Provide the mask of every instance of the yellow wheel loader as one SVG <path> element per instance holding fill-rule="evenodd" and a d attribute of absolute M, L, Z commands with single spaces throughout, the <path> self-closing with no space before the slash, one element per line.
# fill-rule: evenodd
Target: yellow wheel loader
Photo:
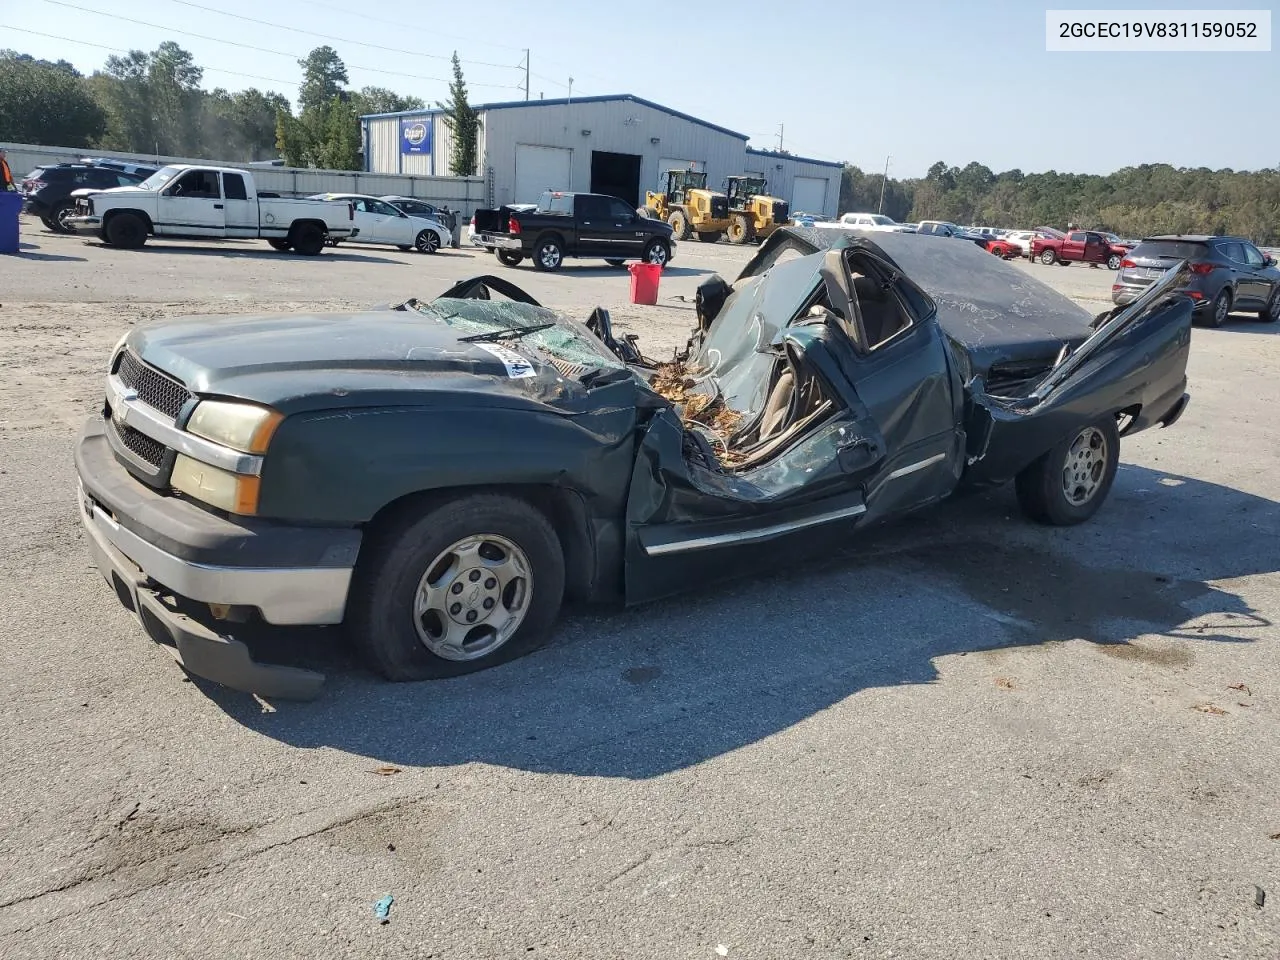
<path fill-rule="evenodd" d="M 763 177 L 751 174 L 729 176 L 725 181 L 729 210 L 728 240 L 735 244 L 744 244 L 763 240 L 789 220 L 789 207 L 786 201 L 766 194 L 767 182 Z"/>
<path fill-rule="evenodd" d="M 649 217 L 664 220 L 672 226 L 674 239 L 686 240 L 695 233 L 700 241 L 714 243 L 723 237 L 730 225 L 728 199 L 725 194 L 711 191 L 706 188 L 707 173 L 691 170 L 672 169 L 666 172 L 665 190 L 661 192 L 646 191 L 644 214 Z"/>

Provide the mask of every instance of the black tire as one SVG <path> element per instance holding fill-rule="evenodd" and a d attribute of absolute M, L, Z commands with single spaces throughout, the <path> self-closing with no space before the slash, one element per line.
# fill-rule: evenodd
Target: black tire
<path fill-rule="evenodd" d="M 40 219 L 43 225 L 51 232 L 59 232 L 59 229 L 56 223 L 47 216 L 41 216 Z"/>
<path fill-rule="evenodd" d="M 716 243 L 725 236 L 723 231 L 706 231 L 697 233 L 698 240 L 705 243 Z"/>
<path fill-rule="evenodd" d="M 670 247 L 663 239 L 655 238 L 646 245 L 642 258 L 643 262 L 665 266 L 671 259 Z"/>
<path fill-rule="evenodd" d="M 1266 305 L 1263 309 L 1258 312 L 1258 319 L 1264 322 L 1276 322 L 1280 321 L 1280 285 L 1277 285 Z"/>
<path fill-rule="evenodd" d="M 326 234 L 318 225 L 310 223 L 302 223 L 294 226 L 291 231 L 288 238 L 294 250 L 305 256 L 316 256 L 322 252 L 326 244 Z"/>
<path fill-rule="evenodd" d="M 688 218 L 682 210 L 677 209 L 670 212 L 667 221 L 672 228 L 673 234 L 673 238 L 679 241 L 683 241 L 688 240 L 692 232 Z"/>
<path fill-rule="evenodd" d="M 1108 495 L 1118 469 L 1119 451 L 1119 432 L 1115 418 L 1109 416 L 1082 427 L 1019 473 L 1015 482 L 1018 501 L 1025 515 L 1031 519 L 1048 525 L 1067 526 L 1078 524 L 1090 519 L 1102 505 Z M 1099 439 L 1103 449 L 1099 450 L 1094 441 Z"/>
<path fill-rule="evenodd" d="M 347 619 L 349 636 L 377 671 L 391 681 L 408 681 L 458 676 L 509 661 L 537 649 L 547 641 L 561 605 L 565 579 L 563 551 L 554 529 L 545 516 L 525 501 L 507 495 L 486 493 L 466 495 L 392 513 L 366 537 L 355 573 Z M 523 605 L 524 617 L 512 636 L 488 653 L 469 660 L 447 659 L 428 647 L 431 632 L 449 624 L 428 608 L 415 624 L 417 598 L 431 567 L 450 548 L 476 535 L 505 538 L 523 553 L 529 573 Z M 497 600 L 506 606 L 505 591 Z M 483 630 L 483 618 L 475 626 Z"/>
<path fill-rule="evenodd" d="M 1118 271 L 1120 267 L 1123 258 L 1118 254 L 1113 253 L 1108 256 L 1106 263 L 1108 269 L 1114 271 Z"/>
<path fill-rule="evenodd" d="M 1230 314 L 1232 302 L 1232 295 L 1230 289 L 1224 286 L 1213 300 L 1207 316 L 1209 326 L 1215 328 L 1221 327 Z"/>
<path fill-rule="evenodd" d="M 747 244 L 755 239 L 755 231 L 751 220 L 744 214 L 736 214 L 732 218 L 726 235 L 730 243 L 737 245 Z"/>
<path fill-rule="evenodd" d="M 75 203 L 68 199 L 55 204 L 45 221 L 55 233 L 73 233 L 72 229 L 63 222 L 65 218 L 75 214 Z"/>
<path fill-rule="evenodd" d="M 514 267 L 523 262 L 524 258 L 523 254 L 519 252 L 499 249 L 495 251 L 498 260 L 503 264 L 507 266 Z"/>
<path fill-rule="evenodd" d="M 550 237 L 539 241 L 535 249 L 532 258 L 536 270 L 552 272 L 557 271 L 563 266 L 564 254 L 563 246 L 559 239 L 554 237 Z"/>
<path fill-rule="evenodd" d="M 286 239 L 271 238 L 267 240 L 268 244 L 273 248 L 279 251 L 288 251 L 293 247 L 290 241 Z"/>
<path fill-rule="evenodd" d="M 424 229 L 415 237 L 414 249 L 418 252 L 424 254 L 434 254 L 439 250 L 441 238 L 435 231 L 428 229 Z"/>
<path fill-rule="evenodd" d="M 623 266 L 625 262 L 625 259 L 611 258 L 607 258 L 605 261 L 608 265 L 615 268 L 619 268 Z"/>
<path fill-rule="evenodd" d="M 1042 265 L 1053 265 L 1057 259 L 1055 252 L 1051 249 L 1046 249 L 1039 254 L 1037 258 Z"/>
<path fill-rule="evenodd" d="M 638 212 L 641 217 L 648 219 L 661 219 L 656 208 L 648 206 L 638 208 Z"/>
<path fill-rule="evenodd" d="M 105 231 L 108 244 L 123 249 L 135 249 L 140 248 L 145 244 L 147 237 L 147 230 L 145 222 L 136 214 L 126 212 L 117 214 L 106 224 Z"/>

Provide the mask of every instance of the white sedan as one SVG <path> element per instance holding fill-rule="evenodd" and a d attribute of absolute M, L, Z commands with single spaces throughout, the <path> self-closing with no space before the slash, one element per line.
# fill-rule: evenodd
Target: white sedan
<path fill-rule="evenodd" d="M 443 246 L 449 246 L 452 241 L 451 231 L 437 221 L 407 214 L 380 198 L 362 195 L 327 193 L 308 198 L 351 202 L 354 210 L 354 220 L 359 234 L 347 242 L 395 245 L 404 251 L 415 249 L 422 253 L 434 253 Z"/>

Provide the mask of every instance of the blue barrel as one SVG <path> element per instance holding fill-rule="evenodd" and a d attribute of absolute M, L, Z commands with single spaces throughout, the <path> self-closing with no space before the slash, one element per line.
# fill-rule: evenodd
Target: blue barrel
<path fill-rule="evenodd" d="M 22 209 L 24 200 L 22 193 L 0 190 L 0 254 L 17 254 L 19 250 L 19 215 Z"/>

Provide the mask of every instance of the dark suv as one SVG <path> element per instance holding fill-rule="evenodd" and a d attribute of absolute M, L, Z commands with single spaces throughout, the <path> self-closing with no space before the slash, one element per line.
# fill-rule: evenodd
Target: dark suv
<path fill-rule="evenodd" d="M 1220 326 L 1232 311 L 1256 313 L 1260 320 L 1274 322 L 1280 319 L 1280 273 L 1274 259 L 1243 238 L 1226 236 L 1175 235 L 1146 238 L 1130 251 L 1122 262 L 1112 290 L 1113 303 L 1124 306 L 1138 297 L 1145 288 L 1182 260 L 1189 261 L 1190 280 L 1183 292 L 1197 302 L 1196 315 L 1215 327 Z"/>
<path fill-rule="evenodd" d="M 20 185 L 27 212 L 38 216 L 49 229 L 58 232 L 69 232 L 63 223 L 64 218 L 74 214 L 74 202 L 70 195 L 75 189 L 105 189 L 138 184 L 155 172 L 155 168 L 130 165 L 130 169 L 90 163 L 64 163 L 36 168 L 23 179 Z"/>

